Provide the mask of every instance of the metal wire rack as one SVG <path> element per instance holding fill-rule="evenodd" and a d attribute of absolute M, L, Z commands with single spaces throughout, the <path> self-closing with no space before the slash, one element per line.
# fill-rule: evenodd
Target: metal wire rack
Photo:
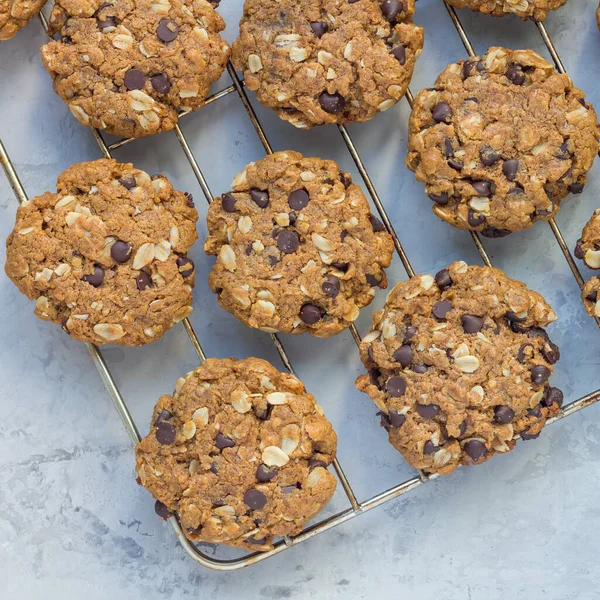
<path fill-rule="evenodd" d="M 305 528 L 300 534 L 279 540 L 271 551 L 253 553 L 234 559 L 216 559 L 205 554 L 184 536 L 176 517 L 169 520 L 181 544 L 190 557 L 204 566 L 221 571 L 235 570 L 257 563 L 390 501 L 436 478 L 419 471 L 411 478 L 365 500 L 358 500 L 337 458 L 333 465 L 348 500 L 350 506 Z M 408 276 L 412 277 L 415 273 L 396 233 L 357 149 L 347 129 L 342 124 L 338 129 L 383 222 L 393 239 L 396 251 Z M 87 348 L 120 418 L 134 445 L 141 439 L 135 423 L 100 350 L 94 344 L 86 343 Z M 226 68 L 233 84 L 207 98 L 205 106 L 233 93 L 237 93 L 267 154 L 272 153 L 272 148 L 246 94 L 243 81 L 239 79 L 231 63 Z M 200 166 L 178 124 L 173 130 L 208 203 L 214 199 Z M 19 203 L 28 197 L 0 138 L 0 162 Z M 600 388 L 566 405 L 557 416 L 549 420 L 548 425 L 570 415 L 600 400 Z M 580 288 L 584 282 L 557 224 L 551 218 L 549 225 Z M 454 9 L 444 2 L 450 17 L 469 56 L 476 55 L 473 47 Z M 543 23 L 535 22 L 537 28 L 559 72 L 565 74 L 565 69 Z M 107 145 L 100 131 L 92 130 L 104 157 L 111 158 L 112 152 L 136 140 L 129 138 Z M 206 359 L 206 355 L 187 317 L 182 323 L 201 362 Z M 293 367 L 278 336 L 271 333 L 272 340 L 285 368 L 293 374 Z M 477 233 L 470 232 L 476 247 L 485 265 L 492 266 L 490 259 Z M 355 327 L 351 326 L 350 331 L 357 346 L 361 339 Z M 406 99 L 412 108 L 413 94 L 408 89 Z M 40 13 L 42 25 L 47 32 L 47 19 Z M 190 111 L 180 113 L 180 118 L 185 117 Z M 597 322 L 600 328 L 600 318 Z"/>

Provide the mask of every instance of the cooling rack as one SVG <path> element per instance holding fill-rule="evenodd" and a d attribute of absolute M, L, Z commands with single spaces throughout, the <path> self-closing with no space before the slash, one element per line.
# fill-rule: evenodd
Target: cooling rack
<path fill-rule="evenodd" d="M 185 537 L 175 516 L 169 520 L 181 544 L 190 557 L 204 566 L 221 571 L 235 570 L 260 562 L 396 498 L 436 478 L 419 471 L 412 477 L 380 493 L 359 502 L 337 458 L 333 465 L 348 501 L 349 507 L 310 525 L 296 536 L 282 538 L 269 552 L 257 552 L 233 559 L 219 559 L 208 556 Z M 412 277 L 415 273 L 389 218 L 364 164 L 347 129 L 342 125 L 337 128 L 357 168 L 374 205 L 387 229 L 392 236 L 396 251 L 408 276 Z M 135 445 L 140 439 L 140 434 L 100 350 L 94 344 L 86 343 L 87 349 L 110 396 L 116 410 L 129 436 Z M 244 107 L 260 141 L 266 153 L 272 153 L 272 148 L 246 94 L 244 83 L 237 75 L 231 63 L 226 66 L 232 84 L 207 98 L 205 106 L 231 94 L 237 94 Z M 178 124 L 174 132 L 208 203 L 214 199 L 200 166 Z M 0 138 L 0 162 L 19 203 L 27 200 L 27 195 Z M 584 282 L 557 224 L 552 218 L 549 226 L 579 287 L 583 287 Z M 548 425 L 570 415 L 600 400 L 600 389 L 565 405 L 557 416 L 549 420 Z M 443 2 L 469 57 L 476 54 L 472 45 L 454 9 Z M 123 139 L 108 145 L 99 130 L 92 130 L 103 156 L 109 158 L 115 150 L 134 142 L 134 139 Z M 556 49 L 542 22 L 534 22 L 559 72 L 566 72 Z M 206 360 L 206 355 L 187 317 L 182 323 L 200 362 Z M 271 338 L 285 368 L 293 374 L 293 368 L 283 345 L 276 334 L 271 334 Z M 492 266 L 489 256 L 477 233 L 469 232 L 485 266 Z M 350 329 L 353 338 L 358 346 L 361 338 L 353 324 Z M 405 98 L 412 108 L 413 94 L 408 89 Z M 47 19 L 40 13 L 41 24 L 47 31 Z M 190 111 L 180 113 L 180 118 L 185 117 Z M 600 319 L 595 319 L 600 328 Z"/>

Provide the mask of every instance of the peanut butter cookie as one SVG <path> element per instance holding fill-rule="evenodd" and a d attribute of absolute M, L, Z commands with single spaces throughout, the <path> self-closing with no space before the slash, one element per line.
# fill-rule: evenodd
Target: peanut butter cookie
<path fill-rule="evenodd" d="M 11 38 L 22 28 L 30 22 L 33 17 L 37 15 L 47 0 L 0 0 L 0 42 Z"/>
<path fill-rule="evenodd" d="M 393 250 L 393 242 L 380 221 L 370 213 L 369 205 L 360 188 L 352 182 L 349 174 L 340 171 L 336 163 L 318 158 L 304 158 L 297 152 L 277 152 L 249 166 L 233 180 L 233 190 L 216 199 L 209 208 L 207 222 L 209 235 L 205 244 L 205 252 L 219 256 L 209 276 L 210 289 L 219 295 L 219 304 L 247 325 L 267 331 L 298 334 L 306 332 L 319 337 L 329 337 L 348 327 L 359 316 L 359 309 L 371 303 L 377 288 L 387 288 L 387 280 L 383 268 L 389 266 Z"/>
<path fill-rule="evenodd" d="M 547 383 L 560 354 L 543 328 L 557 318 L 541 296 L 497 269 L 456 263 L 434 275 L 421 275 L 396 285 L 390 293 L 383 310 L 374 315 L 372 330 L 360 345 L 361 358 L 369 373 L 358 378 L 356 383 L 359 390 L 368 393 L 380 411 L 382 424 L 388 431 L 390 441 L 413 467 L 432 473 L 449 474 L 459 466 L 484 462 L 497 452 L 505 453 L 513 449 L 518 435 L 527 440 L 537 437 L 548 418 L 557 414 L 563 400 L 563 393 Z"/>
<path fill-rule="evenodd" d="M 172 129 L 177 124 L 179 110 L 195 110 L 202 106 L 212 84 L 222 73 L 231 51 L 219 35 L 226 25 L 207 0 L 118 0 L 108 3 L 103 0 L 57 0 L 50 19 L 50 35 L 60 34 L 62 40 L 49 42 L 42 49 L 43 63 L 53 78 L 55 91 L 68 105 L 74 116 L 83 124 L 98 128 L 114 135 L 129 137 L 142 137 Z"/>
<path fill-rule="evenodd" d="M 22 204 L 17 211 L 15 228 L 7 240 L 6 273 L 24 295 L 36 301 L 35 313 L 40 318 L 60 324 L 66 332 L 76 339 L 97 344 L 112 343 L 127 346 L 137 346 L 156 341 L 175 323 L 191 314 L 192 289 L 194 282 L 194 263 L 185 255 L 197 237 L 195 225 L 198 216 L 190 196 L 174 190 L 164 175 L 150 176 L 128 164 L 118 164 L 114 160 L 102 159 L 71 166 L 58 177 L 56 193 L 48 192 Z"/>
<path fill-rule="evenodd" d="M 335 459 L 337 436 L 314 399 L 295 376 L 278 371 L 266 361 L 256 358 L 241 359 L 208 359 L 199 367 L 178 380 L 174 394 L 161 396 L 155 408 L 150 433 L 136 447 L 138 481 L 157 499 L 156 512 L 164 518 L 176 513 L 186 536 L 191 540 L 225 544 L 250 550 L 270 550 L 275 536 L 295 535 L 329 502 L 336 488 L 336 479 L 326 468 Z"/>
<path fill-rule="evenodd" d="M 586 181 L 586 175 L 598 151 L 599 130 L 595 110 L 585 101 L 583 92 L 574 87 L 568 75 L 557 73 L 551 64 L 531 50 L 510 50 L 494 47 L 484 55 L 448 66 L 436 81 L 435 88 L 424 90 L 416 97 L 410 120 L 407 165 L 426 186 L 426 192 L 434 203 L 433 210 L 436 215 L 458 228 L 476 230 L 489 237 L 499 237 L 528 228 L 537 220 L 547 220 L 558 212 L 561 202 L 569 193 L 580 194 Z"/>
<path fill-rule="evenodd" d="M 423 47 L 423 30 L 412 22 L 416 0 L 304 0 L 246 0 L 238 39 L 233 45 L 233 62 L 237 69 L 243 72 L 246 86 L 256 92 L 260 103 L 275 110 L 279 117 L 300 128 L 332 123 L 362 122 L 391 107 L 405 95 L 417 58 Z"/>
<path fill-rule="evenodd" d="M 536 21 L 541 21 L 545 19 L 548 11 L 558 9 L 568 0 L 447 0 L 447 3 L 457 8 L 465 8 L 499 17 L 513 14 L 525 19 L 532 19 Z"/>

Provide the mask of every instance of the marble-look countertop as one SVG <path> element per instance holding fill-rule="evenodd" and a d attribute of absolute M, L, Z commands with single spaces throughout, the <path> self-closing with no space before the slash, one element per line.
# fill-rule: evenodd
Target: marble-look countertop
<path fill-rule="evenodd" d="M 59 328 L 32 317 L 33 306 L 1 275 L 0 387 L 2 394 L 0 437 L 0 598 L 24 600 L 94 600 L 204 598 L 290 598 L 531 599 L 582 600 L 599 597 L 600 571 L 597 566 L 600 520 L 597 502 L 600 489 L 600 406 L 592 407 L 547 428 L 537 441 L 519 442 L 515 451 L 476 468 L 462 469 L 254 567 L 231 573 L 217 573 L 193 563 L 181 549 L 170 527 L 155 516 L 150 495 L 135 483 L 133 449 L 84 347 L 65 336 Z M 56 95 L 38 57 L 45 36 L 37 20 L 0 49 L 0 134 L 30 196 L 53 187 L 57 175 L 71 163 L 100 157 L 91 131 L 79 125 Z M 413 474 L 387 441 L 370 401 L 355 390 L 352 382 L 362 369 L 349 333 L 327 340 L 283 336 L 296 371 L 323 406 L 339 434 L 339 457 L 360 499 L 376 494 Z M 369 123 L 349 127 L 416 271 L 435 272 L 457 258 L 480 263 L 469 235 L 440 222 L 430 211 L 422 188 L 404 166 L 408 108 L 405 100 Z M 553 380 L 571 401 L 600 386 L 600 332 L 582 308 L 577 287 L 547 225 L 541 224 L 504 240 L 484 241 L 496 265 L 545 295 L 560 318 L 549 330 L 564 355 Z M 258 355 L 280 365 L 268 335 L 246 329 L 220 308 L 204 282 L 213 259 L 203 256 L 205 203 L 173 132 L 129 144 L 115 155 L 150 172 L 165 171 L 178 187 L 194 194 L 201 214 L 199 241 L 192 253 L 198 269 L 192 322 L 208 355 Z M 214 193 L 227 190 L 234 173 L 264 153 L 237 96 L 233 94 L 184 119 L 182 126 Z M 160 394 L 173 390 L 175 379 L 198 364 L 182 326 L 176 328 L 154 345 L 138 349 L 107 348 L 104 354 L 142 432 L 146 433 L 153 404 Z M 563 9 L 549 15 L 546 24 L 574 81 L 600 106 L 600 36 L 594 18 L 595 0 L 570 0 Z M 425 26 L 426 43 L 411 86 L 414 92 L 430 85 L 447 63 L 465 55 L 441 0 L 419 0 L 416 21 Z M 335 159 L 361 181 L 335 127 L 298 132 L 258 105 L 257 110 L 274 149 L 294 149 Z M 499 20 L 461 10 L 460 15 L 478 52 L 493 44 L 533 48 L 548 56 L 534 25 L 511 18 Z M 565 202 L 557 220 L 572 248 L 600 193 L 600 164 L 595 164 L 584 193 Z M 0 174 L 0 238 L 5 239 L 12 227 L 16 201 L 4 177 Z M 221 11 L 229 24 L 226 39 L 234 39 L 242 0 L 222 0 Z M 384 303 L 383 292 L 358 320 L 359 332 L 367 332 L 372 312 Z M 407 277 L 397 256 L 387 275 L 392 283 Z M 327 513 L 347 507 L 345 496 L 338 492 Z M 225 76 L 213 89 L 229 85 Z"/>

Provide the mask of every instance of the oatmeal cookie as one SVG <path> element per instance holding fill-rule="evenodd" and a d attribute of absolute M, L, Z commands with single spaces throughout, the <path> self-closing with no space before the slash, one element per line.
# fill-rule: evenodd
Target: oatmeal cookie
<path fill-rule="evenodd" d="M 44 65 L 53 78 L 55 91 L 68 105 L 74 116 L 83 124 L 98 128 L 111 134 L 127 137 L 142 137 L 172 129 L 178 123 L 178 110 L 195 110 L 202 106 L 212 84 L 222 74 L 230 52 L 229 45 L 218 36 L 226 24 L 207 0 L 116 0 L 110 3 L 99 0 L 57 0 L 50 19 L 50 34 L 60 34 L 62 40 L 49 42 L 41 50 Z"/>
<path fill-rule="evenodd" d="M 476 230 L 489 237 L 499 237 L 528 228 L 537 220 L 547 220 L 558 212 L 561 200 L 570 192 L 576 194 L 582 191 L 589 170 L 598 151 L 599 130 L 595 110 L 585 101 L 583 92 L 574 87 L 568 75 L 557 73 L 552 66 L 535 52 L 528 50 L 510 50 L 494 47 L 481 58 L 477 57 L 448 66 L 436 81 L 435 88 L 424 90 L 416 97 L 410 120 L 407 165 L 426 186 L 426 192 L 434 203 L 433 210 L 436 215 L 458 228 Z"/>
<path fill-rule="evenodd" d="M 335 162 L 316 158 L 304 158 L 297 152 L 277 152 L 250 165 L 233 179 L 232 190 L 211 203 L 207 219 L 208 235 L 204 251 L 218 257 L 209 277 L 210 289 L 219 295 L 219 304 L 247 325 L 267 331 L 298 334 L 307 332 L 320 337 L 329 337 L 348 327 L 359 316 L 359 309 L 369 304 L 374 297 L 376 288 L 387 288 L 387 280 L 383 268 L 390 265 L 394 243 L 380 221 L 370 213 L 369 205 L 360 188 L 352 182 L 349 174 L 341 172 Z"/>
<path fill-rule="evenodd" d="M 46 0 L 0 0 L 0 42 L 11 38 L 22 28 L 30 22 L 32 18 L 38 14 L 46 2 Z"/>
<path fill-rule="evenodd" d="M 56 193 L 48 192 L 22 204 L 17 211 L 15 228 L 7 240 L 6 273 L 24 295 L 36 301 L 35 313 L 40 318 L 58 323 L 75 339 L 99 344 L 112 343 L 127 346 L 137 346 L 156 341 L 175 323 L 192 313 L 192 289 L 194 282 L 194 263 L 185 255 L 197 237 L 195 225 L 198 215 L 189 196 L 175 190 L 164 175 L 150 176 L 128 164 L 118 164 L 114 160 L 102 159 L 71 166 L 58 177 Z"/>
<path fill-rule="evenodd" d="M 525 440 L 537 437 L 548 418 L 557 414 L 563 400 L 563 393 L 547 383 L 560 354 L 543 328 L 557 318 L 541 296 L 494 268 L 465 265 L 461 260 L 436 274 L 417 276 L 396 285 L 390 293 L 383 310 L 374 315 L 372 330 L 360 345 L 361 358 L 369 373 L 356 379 L 358 389 L 368 394 L 380 410 L 382 424 L 388 431 L 390 441 L 413 467 L 432 473 L 449 474 L 462 464 L 476 464 L 488 460 L 494 453 L 512 451 L 519 435 Z"/>
<path fill-rule="evenodd" d="M 225 544 L 250 550 L 270 550 L 275 536 L 295 535 L 329 502 L 336 488 L 336 479 L 326 468 L 335 458 L 337 436 L 314 399 L 295 376 L 277 371 L 270 363 L 257 358 L 241 359 L 208 359 L 198 368 L 178 380 L 173 396 L 163 395 L 155 406 L 150 433 L 136 447 L 136 469 L 140 481 L 157 500 L 156 511 L 162 518 L 176 513 L 186 536 L 191 540 Z"/>
<path fill-rule="evenodd" d="M 591 269 L 600 269 L 600 209 L 596 209 L 589 220 L 583 228 L 581 237 L 577 242 L 574 251 L 576 258 L 583 260 L 587 267 Z"/>
<path fill-rule="evenodd" d="M 523 19 L 532 19 L 536 21 L 541 21 L 546 18 L 548 11 L 558 9 L 568 0 L 447 0 L 447 3 L 457 8 L 468 8 L 474 11 L 485 13 L 493 16 L 500 17 L 513 14 L 518 16 Z"/>
<path fill-rule="evenodd" d="M 586 282 L 582 291 L 582 298 L 584 306 L 589 315 L 595 317 L 600 317 L 600 299 L 598 296 L 600 289 L 600 277 L 594 276 Z"/>
<path fill-rule="evenodd" d="M 246 0 L 238 39 L 233 45 L 233 63 L 243 73 L 246 86 L 257 93 L 257 97 L 262 104 L 275 110 L 279 117 L 299 128 L 309 128 L 315 125 L 365 121 L 394 105 L 406 92 L 415 64 L 423 45 L 423 30 L 412 22 L 416 0 L 303 0 Z"/>

